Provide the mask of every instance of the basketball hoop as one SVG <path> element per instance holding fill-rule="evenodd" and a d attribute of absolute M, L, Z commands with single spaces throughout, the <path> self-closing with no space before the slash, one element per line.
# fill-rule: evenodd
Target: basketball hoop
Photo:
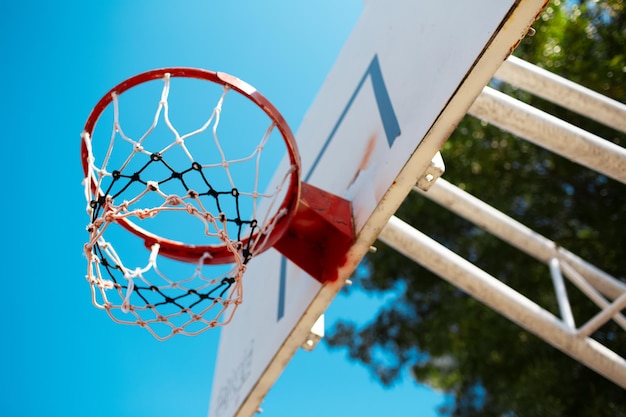
<path fill-rule="evenodd" d="M 161 341 L 177 334 L 193 335 L 213 327 L 228 324 L 242 299 L 242 277 L 250 260 L 273 246 L 321 282 L 332 279 L 354 239 L 349 202 L 300 181 L 300 159 L 292 132 L 278 110 L 252 86 L 228 74 L 192 68 L 165 68 L 139 74 L 117 85 L 98 102 L 86 122 L 82 136 L 81 155 L 87 204 L 89 241 L 84 245 L 88 261 L 87 279 L 91 285 L 93 304 L 106 310 L 116 322 L 143 326 Z M 173 86 L 175 78 L 194 85 L 178 96 L 186 108 L 174 117 L 172 110 L 175 92 L 191 85 Z M 119 226 L 149 250 L 136 251 L 127 237 L 119 236 Z M 269 148 L 286 153 L 285 163 L 279 164 L 267 156 Z M 229 137 L 225 123 L 236 129 L 253 125 L 259 130 L 251 134 L 246 130 Z M 197 109 L 203 117 L 186 122 L 192 127 L 180 127 L 179 122 Z M 154 105 L 153 98 L 159 99 L 155 111 L 142 115 L 140 110 Z M 179 264 L 191 265 L 186 273 Z M 131 126 L 135 120 L 142 128 Z M 274 174 L 270 183 L 267 173 Z M 248 164 L 247 171 L 239 170 Z"/>

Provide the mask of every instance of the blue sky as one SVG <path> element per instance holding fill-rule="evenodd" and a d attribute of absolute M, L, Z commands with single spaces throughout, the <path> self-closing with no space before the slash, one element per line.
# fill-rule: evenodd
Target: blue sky
<path fill-rule="evenodd" d="M 69 1 L 50 2 L 8 1 L 0 17 L 0 50 L 3 57 L 1 106 L 3 141 L 1 186 L 4 193 L 0 230 L 6 242 L 3 253 L 4 299 L 0 306 L 4 326 L 0 362 L 3 391 L 0 397 L 0 415 L 29 417 L 45 415 L 82 416 L 151 417 L 170 416 L 203 417 L 207 415 L 218 332 L 160 342 L 141 329 L 114 324 L 105 313 L 92 307 L 89 288 L 84 278 L 87 263 L 81 250 L 87 236 L 80 159 L 80 131 L 94 103 L 115 84 L 139 72 L 162 66 L 191 66 L 229 72 L 253 84 L 277 106 L 295 131 L 362 10 L 361 0 L 326 0 L 310 3 L 287 1 L 215 1 L 112 0 L 99 2 Z M 300 351 L 265 399 L 263 417 L 360 415 L 433 416 L 445 397 L 406 380 L 391 389 L 382 389 L 363 367 L 348 361 L 343 351 L 328 351 L 323 343 L 312 353 Z M 381 301 L 356 294 L 338 298 L 326 315 L 328 326 L 341 317 L 367 321 Z"/>

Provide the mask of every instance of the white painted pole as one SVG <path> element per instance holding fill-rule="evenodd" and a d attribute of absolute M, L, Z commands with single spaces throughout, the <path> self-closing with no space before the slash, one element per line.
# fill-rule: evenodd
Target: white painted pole
<path fill-rule="evenodd" d="M 626 292 L 626 285 L 610 275 L 563 248 L 558 246 L 550 240 L 468 193 L 460 189 L 442 178 L 438 178 L 426 193 L 415 186 L 413 190 L 418 192 L 449 210 L 481 227 L 496 236 L 546 264 L 553 258 L 561 259 L 582 275 L 596 289 L 609 298 L 614 299 Z"/>
<path fill-rule="evenodd" d="M 482 120 L 492 124 L 580 164 L 612 178 L 626 184 L 626 149 L 557 118 L 489 87 L 485 87 L 481 93 L 469 109 L 468 113 Z"/>
<path fill-rule="evenodd" d="M 561 317 L 564 323 L 571 329 L 575 329 L 576 327 L 565 285 L 561 271 L 559 262 L 557 258 L 552 258 L 549 263 L 549 267 L 558 304 Z"/>
<path fill-rule="evenodd" d="M 578 337 L 575 332 L 553 315 L 538 305 L 427 236 L 393 216 L 381 232 L 380 239 L 404 255 L 417 262 L 513 321 L 620 386 L 626 389 L 626 360 L 604 346 L 589 337 Z"/>
<path fill-rule="evenodd" d="M 573 284 L 577 286 L 583 293 L 599 307 L 602 309 L 609 307 L 610 303 L 591 285 L 587 281 L 582 275 L 567 263 L 563 261 L 560 265 L 563 272 Z M 623 329 L 626 330 L 626 317 L 622 314 L 618 312 L 613 316 L 613 320 Z"/>
<path fill-rule="evenodd" d="M 568 109 L 590 118 L 622 132 L 626 133 L 626 105 L 536 66 L 511 55 L 502 65 L 496 73 L 494 77 Z"/>
<path fill-rule="evenodd" d="M 621 296 L 603 310 L 595 316 L 579 329 L 578 334 L 581 336 L 589 336 L 623 309 L 626 308 L 626 293 Z"/>

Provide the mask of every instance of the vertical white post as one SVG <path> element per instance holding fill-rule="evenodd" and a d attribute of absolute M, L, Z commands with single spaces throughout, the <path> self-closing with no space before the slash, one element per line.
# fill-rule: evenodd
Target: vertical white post
<path fill-rule="evenodd" d="M 549 266 L 554 288 L 561 317 L 565 324 L 571 329 L 575 329 L 575 324 L 563 278 L 562 276 L 558 259 L 554 258 L 550 260 Z"/>

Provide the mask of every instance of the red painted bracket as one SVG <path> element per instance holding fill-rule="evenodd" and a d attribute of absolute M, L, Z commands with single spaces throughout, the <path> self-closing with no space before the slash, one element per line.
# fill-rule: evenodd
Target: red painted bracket
<path fill-rule="evenodd" d="M 274 245 L 279 252 L 321 283 L 337 280 L 338 274 L 338 269 L 345 263 L 348 250 L 355 241 L 355 235 L 352 217 L 351 203 L 347 200 L 322 190 L 309 184 L 301 183 L 301 194 L 297 210 L 286 232 Z"/>

